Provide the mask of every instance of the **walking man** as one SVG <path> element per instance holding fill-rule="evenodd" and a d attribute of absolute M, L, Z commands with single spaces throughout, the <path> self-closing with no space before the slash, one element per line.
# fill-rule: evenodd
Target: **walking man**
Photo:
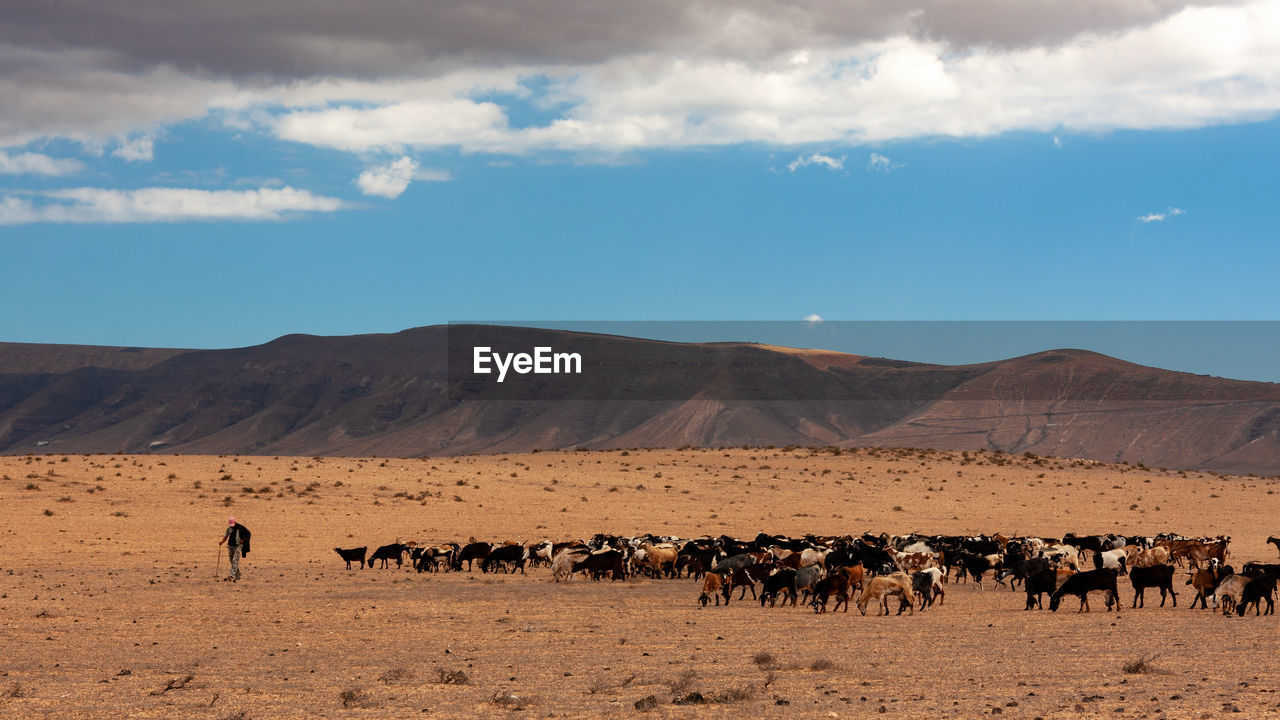
<path fill-rule="evenodd" d="M 228 526 L 218 545 L 227 543 L 230 563 L 230 574 L 223 580 L 238 581 L 241 577 L 239 562 L 241 557 L 248 554 L 250 550 L 250 530 L 237 523 L 234 517 L 228 519 Z"/>

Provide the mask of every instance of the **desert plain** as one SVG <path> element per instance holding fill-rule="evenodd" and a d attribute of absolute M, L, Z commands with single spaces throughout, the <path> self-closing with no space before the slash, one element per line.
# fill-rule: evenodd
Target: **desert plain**
<path fill-rule="evenodd" d="M 1059 612 L 1023 611 L 1024 595 L 991 583 L 949 583 L 944 604 L 910 615 L 882 617 L 857 612 L 817 615 L 806 607 L 763 608 L 749 596 L 726 607 L 698 606 L 699 583 L 690 579 L 554 582 L 546 567 L 519 574 L 417 573 L 409 568 L 347 570 L 333 548 L 415 542 L 581 540 L 598 533 L 692 536 L 729 534 L 994 533 L 1057 536 L 1067 533 L 1230 535 L 1232 564 L 1278 560 L 1266 537 L 1280 533 L 1280 479 L 998 454 L 875 449 L 743 448 L 558 452 L 456 457 L 380 458 L 61 454 L 0 457 L 3 553 L 0 577 L 0 718 L 460 718 L 479 717 L 1078 718 L 1280 717 L 1280 622 L 1273 616 L 1233 616 L 1189 608 L 1193 593 L 1179 570 L 1177 607 L 1159 607 L 1159 594 L 1148 590 L 1145 609 L 1130 609 L 1130 583 L 1121 577 L 1122 611 L 1079 614 L 1069 597 Z M 217 543 L 230 515 L 253 531 L 240 583 L 220 581 L 228 563 Z M 694 692 L 705 702 L 674 704 Z"/>

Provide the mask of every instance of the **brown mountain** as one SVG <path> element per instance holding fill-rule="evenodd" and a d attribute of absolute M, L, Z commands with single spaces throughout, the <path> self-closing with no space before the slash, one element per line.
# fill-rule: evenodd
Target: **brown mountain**
<path fill-rule="evenodd" d="M 579 447 L 794 445 L 885 445 L 1005 451 L 1235 472 L 1280 473 L 1280 385 L 1215 378 L 1140 366 L 1082 350 L 1055 350 L 998 362 L 959 366 L 929 365 L 829 352 L 732 343 L 690 344 L 525 328 L 434 326 L 392 334 L 333 337 L 290 335 L 256 347 L 225 350 L 177 350 L 0 344 L 0 452 L 153 452 L 403 456 Z M 572 349 L 584 358 L 580 376 L 513 376 L 501 385 L 459 374 L 474 344 L 527 350 L 537 345 Z"/>

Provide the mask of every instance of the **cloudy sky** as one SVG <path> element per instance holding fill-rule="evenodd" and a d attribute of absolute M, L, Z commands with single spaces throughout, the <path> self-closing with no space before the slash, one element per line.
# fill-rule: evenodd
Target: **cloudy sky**
<path fill-rule="evenodd" d="M 462 1 L 385 0 L 377 3 L 234 0 L 176 5 L 169 0 L 10 0 L 0 30 L 0 243 L 7 272 L 0 288 L 0 340 L 210 347 L 253 344 L 290 331 L 330 334 L 393 330 L 449 320 L 500 319 L 1276 319 L 1280 229 L 1280 1 L 1199 3 L 1173 0 L 910 0 L 906 2 Z"/>

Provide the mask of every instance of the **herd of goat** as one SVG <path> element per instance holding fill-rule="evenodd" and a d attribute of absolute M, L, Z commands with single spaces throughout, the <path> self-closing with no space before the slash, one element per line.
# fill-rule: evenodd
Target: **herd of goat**
<path fill-rule="evenodd" d="M 833 613 L 854 600 L 863 615 L 872 604 L 889 615 L 891 599 L 898 602 L 897 614 L 925 609 L 944 601 L 947 583 L 973 581 L 980 590 L 986 577 L 1015 591 L 1020 584 L 1026 596 L 1025 610 L 1043 608 L 1043 595 L 1050 595 L 1050 609 L 1055 612 L 1066 595 L 1078 597 L 1081 612 L 1089 612 L 1088 593 L 1103 592 L 1107 609 L 1121 610 L 1117 577 L 1128 576 L 1134 591 L 1133 608 L 1145 606 L 1145 589 L 1159 589 L 1162 608 L 1168 598 L 1176 608 L 1175 568 L 1186 567 L 1186 582 L 1196 592 L 1190 607 L 1217 608 L 1243 616 L 1251 605 L 1256 614 L 1272 614 L 1280 563 L 1248 562 L 1238 574 L 1227 562 L 1230 537 L 1190 538 L 1167 533 L 1154 536 L 1076 535 L 1052 538 L 1008 536 L 876 535 L 795 538 L 761 533 L 749 541 L 726 536 L 688 539 L 648 535 L 626 537 L 598 534 L 586 542 L 494 543 L 476 541 L 429 546 L 398 542 L 382 546 L 369 555 L 366 547 L 334 549 L 348 566 L 404 566 L 406 558 L 416 572 L 454 571 L 523 572 L 527 566 L 548 565 L 556 582 L 580 575 L 594 579 L 624 580 L 637 574 L 654 578 L 692 578 L 702 582 L 698 603 L 728 606 L 736 589 L 742 601 L 748 589 L 761 605 L 802 604 L 822 613 L 834 599 Z M 1267 538 L 1280 551 L 1280 536 Z"/>

